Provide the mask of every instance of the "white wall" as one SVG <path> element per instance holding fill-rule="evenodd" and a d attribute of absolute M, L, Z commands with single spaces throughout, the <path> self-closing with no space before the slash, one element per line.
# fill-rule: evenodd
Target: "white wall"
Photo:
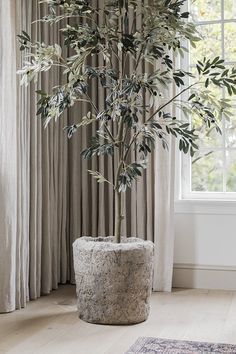
<path fill-rule="evenodd" d="M 176 203 L 175 226 L 176 231 L 175 240 L 174 263 L 174 276 L 173 285 L 176 287 L 187 287 L 236 290 L 236 202 L 215 202 L 199 201 L 195 202 L 181 201 Z"/>

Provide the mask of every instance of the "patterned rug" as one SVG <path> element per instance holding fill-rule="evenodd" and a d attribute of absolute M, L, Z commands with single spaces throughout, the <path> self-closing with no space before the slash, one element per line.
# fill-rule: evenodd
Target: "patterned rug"
<path fill-rule="evenodd" d="M 203 342 L 186 341 L 165 339 L 146 337 L 140 337 L 135 343 L 125 354 L 154 354 L 158 353 L 167 354 L 210 354 L 208 353 L 216 354 L 220 354 L 224 353 L 229 354 L 236 354 L 236 345 L 226 344 L 218 344 Z"/>

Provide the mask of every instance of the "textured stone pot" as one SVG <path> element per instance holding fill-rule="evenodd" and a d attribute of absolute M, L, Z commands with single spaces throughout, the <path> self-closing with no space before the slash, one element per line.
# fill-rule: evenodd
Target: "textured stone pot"
<path fill-rule="evenodd" d="M 149 314 L 150 306 L 150 297 L 152 288 L 153 268 L 153 254 L 154 246 L 152 242 L 134 238 L 123 239 L 121 244 L 113 243 L 113 237 L 100 237 L 96 238 L 88 237 L 81 237 L 75 241 L 73 245 L 74 265 L 76 281 L 76 288 L 78 300 L 78 307 L 79 317 L 83 320 L 91 323 L 110 324 L 130 324 L 139 323 L 146 320 Z"/>

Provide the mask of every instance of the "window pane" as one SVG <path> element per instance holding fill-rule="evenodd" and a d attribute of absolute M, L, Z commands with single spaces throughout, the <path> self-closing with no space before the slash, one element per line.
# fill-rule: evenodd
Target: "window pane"
<path fill-rule="evenodd" d="M 224 18 L 227 19 L 235 19 L 236 17 L 236 1 L 234 0 L 225 0 L 224 3 Z"/>
<path fill-rule="evenodd" d="M 236 147 L 236 108 L 233 108 L 231 111 L 233 115 L 233 116 L 228 119 L 227 117 L 225 120 L 225 127 L 226 143 L 226 147 L 230 148 L 235 147 Z"/>
<path fill-rule="evenodd" d="M 193 16 L 194 21 L 201 21 L 216 20 L 221 18 L 221 0 L 214 0 L 214 6 L 212 1 L 210 0 L 197 0 L 193 2 L 191 0 L 191 8 L 190 10 Z"/>
<path fill-rule="evenodd" d="M 227 151 L 226 154 L 227 178 L 227 184 L 226 188 L 227 192 L 236 192 L 236 151 Z"/>
<path fill-rule="evenodd" d="M 225 87 L 224 90 L 224 98 L 228 99 L 229 100 L 230 100 L 231 110 L 232 108 L 232 106 L 236 106 L 236 96 L 234 95 L 232 95 L 230 96 L 227 89 Z M 227 65 L 226 63 L 225 67 L 230 70 L 231 70 L 236 67 L 236 63 L 234 64 L 229 64 Z"/>
<path fill-rule="evenodd" d="M 223 136 L 219 133 L 218 133 L 213 125 L 210 128 L 206 126 L 206 125 L 201 118 L 197 117 L 193 117 L 193 126 L 197 131 L 199 135 L 199 138 L 198 145 L 200 149 L 204 147 L 223 147 Z M 219 123 L 220 127 L 222 126 L 221 122 Z"/>
<path fill-rule="evenodd" d="M 197 60 L 202 60 L 205 56 L 212 59 L 216 57 L 217 56 L 222 56 L 221 43 L 221 25 L 219 24 L 213 24 L 209 25 L 202 25 L 198 27 L 199 32 L 200 32 L 204 39 L 198 42 L 197 41 L 196 48 L 191 48 L 190 52 L 191 58 L 191 64 L 196 63 Z"/>
<path fill-rule="evenodd" d="M 200 134 L 200 142 L 201 140 L 200 147 L 223 147 L 223 138 L 221 134 L 216 131 L 215 127 L 212 126 L 210 129 L 208 128 L 203 127 Z"/>
<path fill-rule="evenodd" d="M 225 27 L 225 60 L 228 61 L 236 61 L 236 47 L 235 43 L 236 33 L 236 23 L 232 22 L 233 23 L 226 23 L 224 29 Z"/>
<path fill-rule="evenodd" d="M 192 160 L 192 191 L 200 191 L 219 192 L 223 191 L 223 152 L 216 152 L 208 150 L 209 151 L 200 151 Z"/>

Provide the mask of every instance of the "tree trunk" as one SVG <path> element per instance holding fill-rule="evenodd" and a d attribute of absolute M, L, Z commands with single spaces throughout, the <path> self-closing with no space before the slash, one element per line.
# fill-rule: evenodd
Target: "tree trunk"
<path fill-rule="evenodd" d="M 115 239 L 116 243 L 120 243 L 121 241 L 121 227 L 124 217 L 122 213 L 122 192 L 119 192 L 116 188 L 115 193 Z"/>

